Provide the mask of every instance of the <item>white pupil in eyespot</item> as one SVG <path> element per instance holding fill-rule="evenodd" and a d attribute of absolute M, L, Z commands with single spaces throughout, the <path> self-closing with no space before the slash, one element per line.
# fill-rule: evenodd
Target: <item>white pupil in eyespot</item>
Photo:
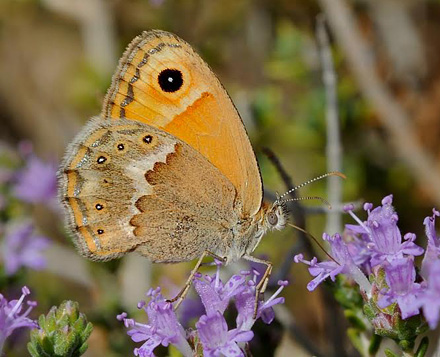
<path fill-rule="evenodd" d="M 173 78 L 172 77 L 168 77 L 168 82 L 173 82 Z"/>

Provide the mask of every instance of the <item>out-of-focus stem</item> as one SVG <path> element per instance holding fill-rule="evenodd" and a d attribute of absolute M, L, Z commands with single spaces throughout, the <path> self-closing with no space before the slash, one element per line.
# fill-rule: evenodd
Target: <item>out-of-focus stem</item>
<path fill-rule="evenodd" d="M 339 115 L 337 93 L 337 77 L 334 69 L 334 65 L 328 36 L 323 15 L 317 17 L 316 36 L 318 42 L 322 68 L 322 75 L 326 96 L 326 105 L 327 143 L 326 148 L 327 168 L 327 172 L 342 171 L 342 147 L 340 133 Z M 341 205 L 342 197 L 342 181 L 337 177 L 329 177 L 327 180 L 327 196 L 330 203 L 333 207 L 337 207 Z M 341 231 L 341 210 L 334 209 L 327 211 L 326 232 L 331 235 Z"/>
<path fill-rule="evenodd" d="M 410 169 L 416 180 L 430 192 L 432 199 L 440 205 L 440 167 L 429 152 L 427 152 L 416 138 L 414 128 L 408 115 L 386 87 L 376 72 L 374 63 L 371 59 L 366 42 L 360 33 L 351 9 L 345 0 L 319 0 L 328 20 L 330 26 L 349 64 L 361 90 L 377 114 L 383 126 L 390 135 L 390 140 L 396 152 Z"/>

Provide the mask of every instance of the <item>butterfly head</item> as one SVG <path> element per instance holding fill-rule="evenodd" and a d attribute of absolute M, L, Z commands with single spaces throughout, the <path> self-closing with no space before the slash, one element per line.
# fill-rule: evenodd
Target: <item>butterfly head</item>
<path fill-rule="evenodd" d="M 244 246 L 239 246 L 237 257 L 241 257 L 245 254 L 249 255 L 255 250 L 265 233 L 270 230 L 280 230 L 284 228 L 286 224 L 288 215 L 287 207 L 284 201 L 277 200 L 273 203 L 263 202 L 258 214 L 254 218 L 253 222 L 249 225 L 249 221 L 244 227 L 243 225 L 241 235 L 244 239 Z"/>
<path fill-rule="evenodd" d="M 263 208 L 264 212 L 263 219 L 263 225 L 266 230 L 280 230 L 284 228 L 286 224 L 287 220 L 288 214 L 287 206 L 285 202 L 277 199 L 272 205 L 268 204 Z"/>

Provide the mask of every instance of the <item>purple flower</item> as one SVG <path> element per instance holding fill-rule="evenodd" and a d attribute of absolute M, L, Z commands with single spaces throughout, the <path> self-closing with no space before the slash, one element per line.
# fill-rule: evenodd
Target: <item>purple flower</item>
<path fill-rule="evenodd" d="M 426 287 L 418 297 L 417 295 L 418 306 L 423 308 L 423 313 L 431 329 L 435 329 L 439 321 L 440 315 L 440 260 L 438 260 L 429 265 L 429 269 L 427 272 L 427 280 L 422 284 Z"/>
<path fill-rule="evenodd" d="M 346 224 L 344 232 L 344 240 L 350 255 L 352 258 L 356 266 L 358 266 L 367 276 L 372 272 L 372 268 L 370 263 L 371 257 L 371 250 L 369 247 L 370 240 L 368 235 L 364 235 L 360 238 L 354 231 L 350 229 L 353 226 Z"/>
<path fill-rule="evenodd" d="M 373 251 L 371 259 L 371 267 L 377 266 L 386 260 L 390 262 L 394 259 L 404 258 L 404 254 L 416 256 L 423 254 L 423 249 L 414 243 L 415 237 L 414 233 L 405 235 L 405 241 L 403 244 L 401 233 L 397 225 L 398 217 L 392 205 L 392 195 L 388 195 L 382 201 L 382 206 L 376 207 L 373 211 L 369 212 L 368 218 L 366 226 L 368 227 L 372 243 L 370 247 Z"/>
<path fill-rule="evenodd" d="M 353 278 L 361 287 L 364 291 L 369 292 L 371 287 L 366 278 L 356 265 L 351 255 L 347 245 L 342 239 L 340 235 L 336 234 L 331 237 L 325 233 L 323 235 L 323 240 L 327 241 L 330 244 L 332 260 L 323 261 L 318 263 L 316 257 L 310 261 L 304 260 L 302 253 L 295 256 L 294 261 L 297 263 L 301 262 L 309 265 L 309 271 L 311 275 L 315 277 L 307 286 L 308 290 L 312 291 L 322 282 L 329 277 L 333 282 L 339 273 L 343 273 Z"/>
<path fill-rule="evenodd" d="M 440 258 L 440 237 L 436 235 L 435 227 L 435 223 L 436 217 L 440 216 L 440 212 L 434 209 L 433 210 L 433 215 L 425 218 L 424 222 L 426 234 L 428 241 L 426 252 L 424 258 L 422 262 L 421 273 L 423 277 L 428 276 L 430 269 L 431 264 L 439 260 Z"/>
<path fill-rule="evenodd" d="M 31 155 L 28 160 L 26 165 L 22 170 L 17 173 L 16 180 L 14 187 L 14 191 L 17 198 L 29 203 L 40 203 L 53 204 L 56 198 L 57 188 L 57 182 L 56 175 L 57 167 L 55 163 L 51 162 L 44 162 L 34 155 Z"/>
<path fill-rule="evenodd" d="M 2 252 L 5 269 L 5 273 L 8 275 L 13 275 L 22 267 L 28 267 L 36 270 L 43 269 L 46 264 L 46 260 L 42 253 L 49 245 L 50 240 L 45 237 L 34 234 L 34 226 L 30 223 L 21 223 L 21 224 L 9 227 L 9 232 L 5 235 Z"/>
<path fill-rule="evenodd" d="M 201 299 L 206 311 L 206 314 L 210 315 L 218 311 L 223 314 L 227 307 L 231 298 L 242 292 L 245 288 L 245 284 L 246 278 L 244 274 L 233 275 L 226 284 L 221 281 L 219 275 L 221 264 L 217 263 L 217 271 L 213 278 L 212 276 L 206 275 L 202 278 L 200 274 L 197 274 L 193 282 L 195 288 Z"/>
<path fill-rule="evenodd" d="M 151 298 L 148 304 L 142 302 L 138 304 L 138 308 L 142 308 L 147 314 L 149 319 L 148 324 L 142 324 L 137 322 L 132 319 L 127 319 L 127 314 L 125 313 L 118 315 L 118 319 L 124 321 L 125 327 L 130 328 L 128 334 L 134 342 L 138 342 L 145 341 L 141 347 L 134 350 L 135 356 L 153 356 L 153 351 L 158 345 L 168 346 L 170 343 L 176 346 L 181 353 L 185 356 L 193 356 L 192 351 L 186 339 L 185 331 L 177 319 L 171 303 L 166 302 L 159 289 L 151 290 L 146 294 Z"/>
<path fill-rule="evenodd" d="M 358 225 L 346 225 L 346 229 L 344 234 L 347 238 L 347 244 L 351 255 L 356 264 L 363 269 L 366 274 L 370 273 L 372 268 L 382 264 L 385 262 L 390 262 L 394 259 L 401 259 L 406 255 L 417 256 L 423 254 L 423 249 L 414 243 L 416 237 L 413 233 L 408 233 L 403 237 L 405 241 L 402 244 L 402 238 L 401 233 L 397 225 L 398 217 L 392 205 L 392 195 L 388 195 L 382 201 L 382 205 L 372 210 L 373 206 L 370 202 L 363 205 L 368 214 L 367 222 L 361 221 L 348 206 L 346 210 L 358 223 Z"/>
<path fill-rule="evenodd" d="M 198 296 L 192 297 L 187 296 L 183 301 L 180 306 L 178 313 L 179 319 L 183 327 L 188 327 L 193 320 L 198 318 L 206 312 L 205 308 L 203 304 Z"/>
<path fill-rule="evenodd" d="M 350 266 L 354 264 L 354 263 L 348 251 L 347 247 L 342 240 L 341 235 L 336 234 L 332 237 L 325 233 L 323 235 L 323 240 L 329 241 L 332 252 L 332 256 L 334 256 L 334 260 L 320 262 L 318 263 L 316 257 L 309 261 L 305 260 L 301 253 L 294 257 L 294 261 L 297 263 L 301 262 L 305 264 L 309 265 L 309 273 L 315 277 L 307 286 L 308 290 L 312 291 L 322 282 L 327 278 L 330 277 L 332 281 L 335 281 L 336 276 L 339 274 L 350 270 Z"/>
<path fill-rule="evenodd" d="M 9 302 L 0 293 L 0 355 L 5 341 L 12 333 L 16 329 L 22 327 L 27 327 L 32 329 L 38 327 L 37 323 L 27 317 L 33 308 L 37 304 L 32 301 L 27 301 L 28 308 L 25 312 L 20 315 L 22 309 L 25 296 L 29 295 L 30 293 L 29 289 L 26 286 L 22 288 L 22 293 L 21 297 L 17 300 L 12 300 Z"/>
<path fill-rule="evenodd" d="M 382 296 L 378 299 L 377 304 L 380 308 L 385 308 L 393 303 L 397 303 L 401 311 L 402 318 L 404 319 L 419 314 L 419 309 L 417 299 L 417 294 L 421 293 L 421 288 L 420 284 L 414 282 L 416 275 L 413 259 L 411 258 L 394 259 L 390 264 L 385 265 L 385 276 L 389 289 L 384 289 L 380 292 Z"/>
<path fill-rule="evenodd" d="M 381 336 L 393 336 L 410 340 L 419 334 L 423 329 L 423 320 L 414 318 L 414 323 L 402 324 L 401 320 L 420 314 L 421 307 L 431 330 L 438 325 L 440 318 L 440 239 L 435 230 L 435 222 L 440 213 L 434 209 L 432 216 L 426 217 L 424 221 L 428 243 L 422 265 L 421 276 L 417 275 L 413 257 L 422 255 L 424 250 L 414 243 L 416 238 L 415 234 L 407 233 L 403 237 L 397 225 L 398 217 L 392 205 L 392 194 L 383 198 L 381 206 L 374 208 L 371 203 L 365 203 L 364 208 L 368 215 L 367 219 L 364 223 L 353 213 L 354 205 L 344 205 L 344 210 L 349 213 L 358 224 L 345 226 L 344 241 L 338 234 L 331 238 L 324 234 L 324 239 L 330 243 L 332 261 L 318 262 L 315 257 L 310 261 L 304 260 L 302 253 L 296 256 L 294 261 L 309 264 L 309 271 L 314 278 L 308 285 L 308 289 L 312 290 L 325 279 L 329 277 L 334 280 L 337 274 L 343 273 L 356 281 L 361 287 L 362 297 L 366 303 L 366 314 L 377 334 Z M 366 278 L 366 274 L 370 276 L 371 284 Z"/>
<path fill-rule="evenodd" d="M 256 296 L 256 275 L 254 275 L 254 280 L 248 280 L 245 285 L 245 289 L 235 297 L 235 303 L 238 313 L 236 321 L 238 329 L 243 331 L 250 330 L 257 319 L 261 317 L 266 324 L 270 324 L 274 318 L 274 312 L 272 308 L 275 305 L 284 303 L 285 299 L 282 297 L 277 297 L 288 283 L 285 281 L 279 281 L 278 284 L 280 286 L 274 294 L 265 302 L 258 301 L 257 313 L 254 319 Z"/>
<path fill-rule="evenodd" d="M 135 342 L 145 341 L 141 347 L 134 350 L 135 356 L 152 356 L 155 348 L 160 345 L 167 346 L 171 343 L 176 346 L 183 355 L 188 356 L 195 355 L 186 339 L 197 333 L 202 344 L 205 356 L 243 356 L 242 352 L 237 344 L 249 341 L 253 338 L 253 333 L 249 330 L 260 316 L 265 323 L 270 323 L 274 317 L 272 306 L 284 302 L 284 298 L 278 296 L 288 282 L 279 281 L 280 288 L 265 302 L 259 301 L 256 318 L 253 318 L 256 298 L 256 286 L 257 272 L 250 279 L 251 273 L 245 270 L 239 274 L 235 275 L 224 284 L 219 277 L 220 264 L 218 264 L 216 273 L 212 276 L 203 276 L 199 273 L 194 280 L 194 284 L 203 304 L 205 311 L 196 324 L 197 330 L 186 334 L 184 329 L 177 319 L 171 303 L 166 302 L 160 292 L 160 288 L 148 291 L 147 295 L 151 297 L 150 302 L 141 301 L 137 307 L 145 310 L 149 319 L 148 324 L 142 324 L 127 318 L 127 314 L 123 313 L 117 316 L 118 320 L 124 321 L 125 326 L 129 329 L 128 334 Z M 229 331 L 223 314 L 233 297 L 238 312 L 236 328 Z"/>
<path fill-rule="evenodd" d="M 208 357 L 227 356 L 244 356 L 242 351 L 236 343 L 250 341 L 254 335 L 252 331 L 243 331 L 237 328 L 229 331 L 226 321 L 221 313 L 217 311 L 211 315 L 202 315 L 196 325 L 197 329 L 203 348 L 204 356 Z"/>

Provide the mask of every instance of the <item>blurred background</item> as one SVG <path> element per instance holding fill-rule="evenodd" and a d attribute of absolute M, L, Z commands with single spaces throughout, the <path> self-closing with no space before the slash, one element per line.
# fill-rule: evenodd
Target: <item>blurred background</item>
<path fill-rule="evenodd" d="M 67 144 L 91 116 L 99 114 L 102 102 L 118 60 L 128 43 L 145 29 L 161 29 L 173 32 L 191 44 L 214 70 L 232 97 L 244 121 L 259 162 L 268 199 L 286 190 L 286 185 L 262 149 L 269 148 L 283 165 L 295 185 L 326 172 L 341 160 L 340 170 L 346 174 L 339 197 L 333 198 L 326 180 L 307 186 L 299 192 L 299 196 L 321 196 L 335 203 L 333 210 L 339 213 L 342 202 L 373 202 L 376 206 L 385 195 L 392 193 L 402 232 L 415 232 L 424 245 L 423 220 L 440 201 L 440 0 L 301 0 L 0 0 L 0 209 L 3 270 L 0 279 L 1 294 L 15 296 L 23 284 L 28 285 L 39 304 L 34 317 L 65 299 L 76 300 L 95 326 L 86 356 L 129 356 L 134 347 L 121 323 L 115 319 L 116 314 L 126 310 L 136 315 L 136 303 L 151 286 L 163 285 L 166 294 L 173 295 L 184 281 L 193 264 L 153 265 L 135 254 L 110 263 L 93 263 L 79 257 L 66 235 L 54 194 L 55 171 Z M 340 312 L 322 288 L 310 294 L 305 287 L 310 278 L 305 268 L 293 264 L 293 254 L 303 250 L 297 232 L 290 229 L 266 235 L 256 252 L 274 262 L 274 270 L 288 277 L 291 285 L 283 291 L 287 302 L 277 322 L 269 327 L 257 324 L 253 355 L 308 356 L 314 353 L 329 356 L 357 355 L 345 338 L 346 325 Z M 7 267 L 7 236 L 25 221 L 31 221 L 36 235 L 47 238 L 39 262 Z M 339 224 L 329 227 L 326 210 L 312 200 L 300 207 L 303 227 L 318 238 L 327 230 L 342 231 Z M 28 338 L 28 331 L 13 336 L 8 345 L 8 356 L 28 355 L 22 343 Z M 317 35 L 317 24 L 323 15 L 327 21 L 319 28 L 327 34 L 329 43 Z M 334 64 L 325 70 L 322 59 L 324 53 L 330 54 Z M 329 149 L 336 147 L 342 150 L 329 162 Z M 41 186 L 48 191 L 40 197 L 31 196 Z M 327 119 L 332 113 L 337 115 L 339 127 Z M 322 80 L 334 77 L 337 81 L 334 87 Z M 329 132 L 337 132 L 336 138 L 329 139 Z M 330 101 L 333 88 L 337 102 Z M 230 273 L 240 269 L 232 266 Z"/>

